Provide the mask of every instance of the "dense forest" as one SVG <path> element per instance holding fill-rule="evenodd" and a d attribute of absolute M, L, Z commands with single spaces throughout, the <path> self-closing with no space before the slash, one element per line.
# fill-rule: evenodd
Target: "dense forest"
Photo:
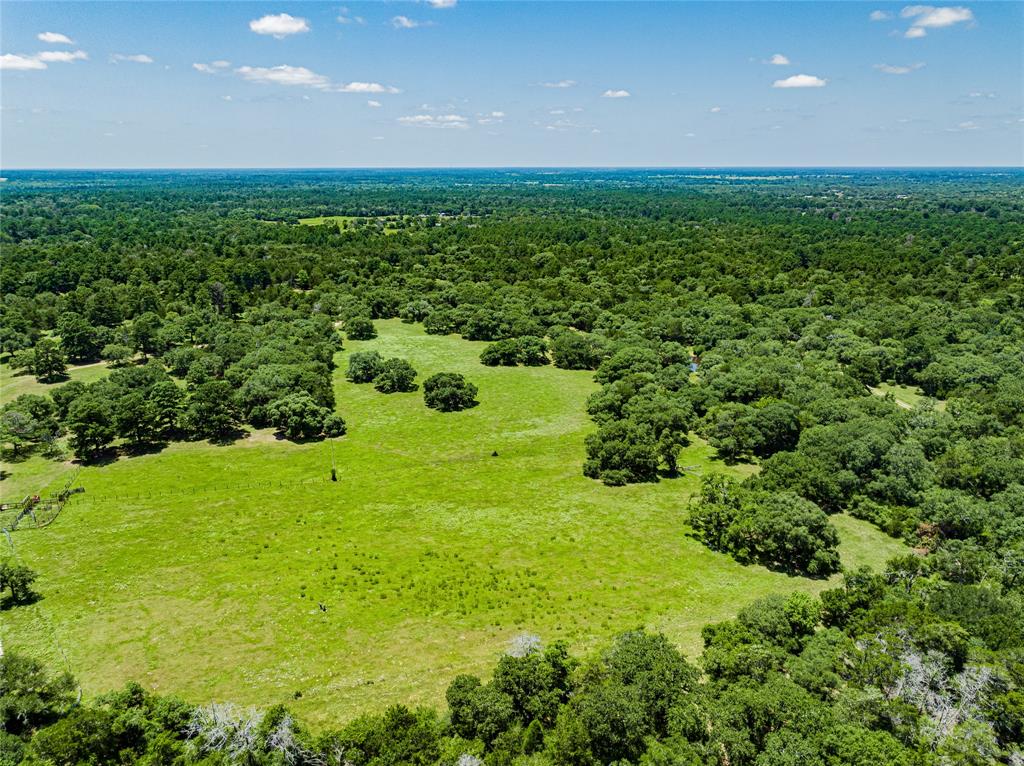
<path fill-rule="evenodd" d="M 637 630 L 591 657 L 526 638 L 499 661 L 489 681 L 460 675 L 449 687 L 447 711 L 395 707 L 327 732 L 309 732 L 282 707 L 258 713 L 225 707 L 199 708 L 135 688 L 78 705 L 72 681 L 16 654 L 0 658 L 0 764 L 33 763 L 472 764 L 879 764 L 1024 764 L 1024 175 L 1018 172 L 896 171 L 703 172 L 617 171 L 314 172 L 297 173 L 11 173 L 3 191 L 0 346 L 10 369 L 53 383 L 64 380 L 69 366 L 105 361 L 111 372 L 93 384 L 74 381 L 3 404 L 0 438 L 10 461 L 37 454 L 97 463 L 179 440 L 233 441 L 248 427 L 272 427 L 294 441 L 335 437 L 354 429 L 331 385 L 335 354 L 346 340 L 373 337 L 373 320 L 399 318 L 432 332 L 488 342 L 482 363 L 591 370 L 599 387 L 585 404 L 595 428 L 581 446 L 583 475 L 611 486 L 675 479 L 680 449 L 699 436 L 726 462 L 756 464 L 749 479 L 704 476 L 700 494 L 678 510 L 680 528 L 739 561 L 821 579 L 841 571 L 832 514 L 850 513 L 911 544 L 916 552 L 878 572 L 844 572 L 844 585 L 815 599 L 795 595 L 751 603 L 734 620 L 705 627 L 703 654 L 691 664 L 662 636 Z M 384 393 L 414 390 L 417 373 L 406 360 L 354 353 L 345 374 Z M 474 384 L 452 372 L 423 381 L 424 405 L 445 412 L 476 405 Z M 922 393 L 912 405 L 880 393 L 895 386 Z"/>

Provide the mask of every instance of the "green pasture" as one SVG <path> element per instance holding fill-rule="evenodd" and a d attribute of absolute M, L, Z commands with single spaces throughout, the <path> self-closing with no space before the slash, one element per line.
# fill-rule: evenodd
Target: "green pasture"
<path fill-rule="evenodd" d="M 23 394 L 47 394 L 64 383 L 73 380 L 77 380 L 87 384 L 94 382 L 109 374 L 110 369 L 104 361 L 90 364 L 75 366 L 69 365 L 67 370 L 68 380 L 50 384 L 38 382 L 32 374 L 21 372 L 16 373 L 6 364 L 0 364 L 0 402 L 10 401 Z"/>
<path fill-rule="evenodd" d="M 548 368 L 489 368 L 477 361 L 484 344 L 424 334 L 420 328 L 392 320 L 377 323 L 380 338 L 346 345 L 336 378 L 337 406 L 349 424 L 349 435 L 329 443 L 291 444 L 261 430 L 229 447 L 178 443 L 152 454 L 81 470 L 84 488 L 51 527 L 14 533 L 19 555 L 40 573 L 41 602 L 0 614 L 4 649 L 28 651 L 59 661 L 61 648 L 88 695 L 133 681 L 198 702 L 229 700 L 244 704 L 287 702 L 309 720 L 326 724 L 397 701 L 438 703 L 448 682 L 459 672 L 486 673 L 514 636 L 527 631 L 545 640 L 568 639 L 577 653 L 601 645 L 616 632 L 642 625 L 667 632 L 692 658 L 699 650 L 701 625 L 733 616 L 739 607 L 762 595 L 793 590 L 816 592 L 827 584 L 741 566 L 686 536 L 684 509 L 703 472 L 728 469 L 712 460 L 712 449 L 697 440 L 678 460 L 694 473 L 655 484 L 610 488 L 582 477 L 583 438 L 593 427 L 585 412 L 585 398 L 596 388 L 589 373 Z M 462 372 L 480 388 L 478 408 L 445 415 L 425 408 L 421 392 L 387 395 L 343 380 L 347 354 L 360 348 L 408 358 L 424 377 L 442 370 Z M 839 518 L 844 563 L 878 565 L 904 548 L 862 521 Z M 58 480 L 74 466 L 34 459 L 5 466 L 4 499 Z M 333 458 L 340 481 L 329 481 Z"/>

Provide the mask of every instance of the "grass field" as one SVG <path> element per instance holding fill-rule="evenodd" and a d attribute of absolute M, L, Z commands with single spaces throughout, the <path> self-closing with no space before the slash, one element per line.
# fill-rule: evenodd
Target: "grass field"
<path fill-rule="evenodd" d="M 350 431 L 333 446 L 340 480 L 330 483 L 331 448 L 328 443 L 293 445 L 260 431 L 230 447 L 177 443 L 161 452 L 82 470 L 85 489 L 49 528 L 14 533 L 20 556 L 40 572 L 40 603 L 2 613 L 3 646 L 51 657 L 62 647 L 87 694 L 117 687 L 129 679 L 200 702 L 223 700 L 265 705 L 285 700 L 311 721 L 334 721 L 396 701 L 437 703 L 450 679 L 462 672 L 486 673 L 511 638 L 522 632 L 569 640 L 577 652 L 597 646 L 618 631 L 642 625 L 665 631 L 692 657 L 698 650 L 701 625 L 732 616 L 740 606 L 764 594 L 794 590 L 816 592 L 827 584 L 738 565 L 685 536 L 685 502 L 700 480 L 695 476 L 612 489 L 582 477 L 583 437 L 593 427 L 585 413 L 584 400 L 595 387 L 590 373 L 544 368 L 489 368 L 477 362 L 483 343 L 426 335 L 417 327 L 385 320 L 376 340 L 346 344 L 336 380 L 338 404 Z M 441 414 L 424 408 L 421 393 L 386 395 L 344 381 L 345 355 L 361 348 L 407 357 L 424 377 L 441 370 L 461 371 L 480 388 L 479 407 L 459 413 Z M 841 517 L 844 563 L 878 565 L 904 548 L 863 522 Z M 72 467 L 34 459 L 7 467 L 4 496 L 32 489 Z M 712 469 L 711 450 L 699 441 L 686 450 L 679 463 Z"/>
<path fill-rule="evenodd" d="M 14 374 L 7 364 L 0 364 L 0 401 L 7 402 L 25 393 L 38 394 L 45 394 L 71 380 L 77 380 L 87 384 L 94 382 L 109 374 L 110 369 L 104 361 L 90 364 L 77 366 L 67 366 L 68 379 L 58 383 L 48 384 L 38 382 L 33 375 L 25 373 Z"/>
<path fill-rule="evenodd" d="M 891 393 L 897 404 L 906 409 L 911 409 L 929 398 L 923 394 L 919 388 L 912 386 L 887 384 L 883 382 L 876 387 L 868 387 L 873 394 L 884 397 L 887 393 Z M 945 400 L 935 400 L 937 409 L 941 411 L 945 409 L 946 404 Z"/>
<path fill-rule="evenodd" d="M 299 224 L 308 226 L 333 225 L 343 230 L 351 228 L 358 222 L 372 220 L 383 222 L 383 228 L 382 230 L 384 234 L 396 234 L 400 229 L 395 226 L 396 221 L 396 217 L 388 217 L 386 216 L 374 219 L 351 216 L 340 216 L 322 216 L 298 219 Z"/>

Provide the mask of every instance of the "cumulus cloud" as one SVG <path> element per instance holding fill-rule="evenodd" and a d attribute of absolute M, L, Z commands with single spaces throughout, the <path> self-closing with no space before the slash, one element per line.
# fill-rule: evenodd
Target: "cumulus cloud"
<path fill-rule="evenodd" d="M 74 51 L 42 51 L 32 55 L 20 54 L 6 54 L 0 55 L 0 69 L 25 71 L 32 70 L 43 70 L 48 68 L 48 64 L 55 63 L 71 63 L 76 61 L 89 59 L 87 53 L 81 50 Z"/>
<path fill-rule="evenodd" d="M 372 108 L 378 108 L 382 107 L 382 103 L 380 101 L 372 100 L 368 100 L 367 105 Z"/>
<path fill-rule="evenodd" d="M 968 8 L 957 6 L 938 7 L 926 5 L 905 6 L 900 13 L 901 18 L 912 19 L 911 26 L 904 35 L 909 39 L 925 37 L 928 29 L 936 29 L 949 27 L 957 24 L 970 22 L 974 20 L 973 12 Z"/>
<path fill-rule="evenodd" d="M 804 74 L 797 74 L 784 79 L 774 81 L 772 87 L 785 89 L 794 88 L 812 88 L 823 87 L 827 84 L 827 80 L 815 76 Z"/>
<path fill-rule="evenodd" d="M 308 32 L 310 28 L 307 19 L 300 17 L 294 17 L 287 13 L 272 15 L 267 15 L 249 22 L 249 27 L 253 32 L 263 35 L 269 35 L 279 39 L 295 34 Z"/>
<path fill-rule="evenodd" d="M 878 64 L 874 65 L 875 69 L 887 74 L 896 75 L 904 75 L 924 67 L 925 63 L 920 62 L 908 65 L 900 65 Z"/>
<path fill-rule="evenodd" d="M 613 99 L 626 98 L 630 97 L 631 93 L 627 90 L 621 89 L 609 89 L 601 94 L 601 98 L 609 98 Z"/>
<path fill-rule="evenodd" d="M 712 113 L 720 113 L 723 109 L 719 106 L 712 106 L 709 111 Z"/>
<path fill-rule="evenodd" d="M 870 13 L 869 18 L 872 21 L 876 22 L 888 20 L 892 18 L 892 14 L 889 12 L 881 10 L 875 10 Z"/>
<path fill-rule="evenodd" d="M 573 87 L 577 84 L 576 81 L 569 79 L 564 79 L 562 80 L 538 83 L 541 87 L 550 88 L 556 88 L 561 89 Z"/>
<path fill-rule="evenodd" d="M 396 94 L 401 92 L 398 88 L 374 82 L 351 82 L 333 88 L 339 92 L 350 93 L 376 94 L 381 93 Z"/>
<path fill-rule="evenodd" d="M 39 70 L 47 68 L 47 64 L 35 57 L 16 54 L 2 54 L 0 57 L 0 69 L 9 70 Z"/>
<path fill-rule="evenodd" d="M 68 36 L 61 33 L 53 32 L 42 32 L 37 35 L 37 39 L 48 44 L 66 44 L 70 45 L 74 43 Z"/>
<path fill-rule="evenodd" d="M 44 51 L 36 54 L 36 57 L 39 61 L 47 63 L 69 63 L 79 60 L 88 60 L 88 55 L 83 51 L 77 50 L 75 51 Z"/>
<path fill-rule="evenodd" d="M 145 54 L 125 54 L 115 53 L 110 58 L 111 63 L 126 62 L 145 64 L 149 64 L 154 63 L 154 60 L 149 56 Z"/>
<path fill-rule="evenodd" d="M 456 129 L 465 129 L 469 127 L 468 119 L 462 115 L 454 114 L 437 115 L 425 114 L 419 114 L 399 117 L 398 122 L 404 125 L 416 127 L 429 128 Z"/>
<path fill-rule="evenodd" d="M 455 7 L 457 4 L 457 0 L 427 0 L 428 4 L 435 9 L 447 9 Z"/>
<path fill-rule="evenodd" d="M 787 66 L 790 64 L 790 60 L 784 55 L 780 53 L 776 53 L 771 56 L 767 63 L 774 65 L 781 66 Z"/>
<path fill-rule="evenodd" d="M 272 84 L 307 87 L 322 89 L 330 87 L 330 81 L 328 77 L 316 73 L 305 67 L 285 65 L 270 67 L 260 67 L 244 66 L 237 68 L 235 72 L 248 81 L 264 84 Z"/>
<path fill-rule="evenodd" d="M 392 26 L 399 29 L 412 29 L 421 26 L 421 22 L 412 19 L 403 15 L 394 16 L 391 21 Z"/>

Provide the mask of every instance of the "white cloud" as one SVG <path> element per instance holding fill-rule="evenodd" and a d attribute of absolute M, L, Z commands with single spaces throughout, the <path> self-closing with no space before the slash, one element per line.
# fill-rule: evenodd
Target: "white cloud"
<path fill-rule="evenodd" d="M 981 129 L 981 125 L 972 120 L 959 123 L 956 127 L 951 128 L 947 128 L 945 132 L 960 132 L 977 130 Z"/>
<path fill-rule="evenodd" d="M 37 35 L 37 39 L 48 44 L 66 44 L 70 45 L 74 43 L 69 37 L 61 33 L 53 32 L 42 32 Z"/>
<path fill-rule="evenodd" d="M 477 122 L 481 125 L 486 125 L 495 124 L 503 122 L 505 115 L 504 111 L 494 111 L 484 114 L 478 116 Z"/>
<path fill-rule="evenodd" d="M 685 134 L 685 137 L 690 138 L 696 137 L 694 136 L 696 135 L 692 132 L 689 132 Z"/>
<path fill-rule="evenodd" d="M 431 128 L 441 128 L 464 129 L 469 127 L 467 118 L 461 115 L 455 114 L 438 115 L 422 114 L 399 117 L 398 122 L 404 125 L 416 127 Z"/>
<path fill-rule="evenodd" d="M 35 57 L 40 61 L 48 63 L 70 63 L 77 60 L 88 60 L 88 55 L 83 51 L 77 50 L 75 51 L 45 51 L 38 53 Z"/>
<path fill-rule="evenodd" d="M 449 9 L 455 7 L 457 4 L 457 0 L 427 0 L 428 4 L 435 9 Z"/>
<path fill-rule="evenodd" d="M 878 64 L 874 65 L 874 68 L 884 73 L 894 75 L 904 75 L 922 68 L 926 65 L 921 62 L 908 65 L 900 65 Z"/>
<path fill-rule="evenodd" d="M 787 78 L 774 81 L 772 87 L 785 89 L 792 88 L 803 88 L 822 87 L 827 84 L 827 80 L 815 76 L 804 74 L 798 74 Z"/>
<path fill-rule="evenodd" d="M 876 22 L 888 20 L 892 18 L 892 14 L 889 12 L 881 10 L 876 10 L 871 12 L 869 16 L 869 20 Z"/>
<path fill-rule="evenodd" d="M 539 83 L 540 87 L 551 88 L 557 88 L 561 89 L 573 87 L 577 84 L 576 81 L 569 79 L 564 79 L 559 81 L 543 82 Z"/>
<path fill-rule="evenodd" d="M 387 86 L 374 82 L 352 82 L 338 86 L 335 90 L 346 93 L 361 93 L 365 94 L 370 93 L 376 94 L 381 93 L 396 94 L 401 92 L 398 88 L 391 86 Z"/>
<path fill-rule="evenodd" d="M 263 35 L 270 35 L 278 39 L 282 39 L 290 35 L 308 32 L 310 28 L 307 19 L 299 17 L 294 17 L 286 13 L 274 15 L 267 15 L 249 22 L 249 27 L 253 32 Z"/>
<path fill-rule="evenodd" d="M 374 108 L 378 108 L 382 107 L 382 103 L 380 101 L 372 100 L 368 100 L 367 103 L 368 106 Z"/>
<path fill-rule="evenodd" d="M 330 80 L 326 76 L 320 75 L 304 67 L 298 67 L 286 65 L 280 65 L 273 67 L 260 67 L 244 66 L 237 68 L 235 72 L 248 81 L 264 84 L 272 84 L 308 87 L 323 89 L 330 87 Z"/>
<path fill-rule="evenodd" d="M 402 15 L 399 15 L 392 18 L 391 23 L 393 27 L 403 29 L 412 29 L 421 26 L 421 23 L 406 16 Z"/>
<path fill-rule="evenodd" d="M 13 54 L 2 54 L 0 57 L 0 69 L 11 70 L 38 70 L 47 68 L 46 64 L 35 57 Z"/>
<path fill-rule="evenodd" d="M 719 106 L 713 106 L 715 107 L 711 107 L 709 111 L 712 113 L 720 113 L 723 109 Z"/>
<path fill-rule="evenodd" d="M 630 97 L 631 93 L 627 90 L 621 89 L 615 90 L 609 89 L 600 95 L 603 98 L 609 98 L 613 99 L 626 98 Z"/>
<path fill-rule="evenodd" d="M 776 53 L 771 56 L 767 63 L 774 65 L 781 66 L 787 66 L 790 64 L 790 60 L 784 55 L 780 53 Z"/>
<path fill-rule="evenodd" d="M 193 63 L 192 68 L 200 72 L 207 74 L 217 74 L 219 70 L 225 70 L 231 66 L 230 61 L 218 60 L 208 64 L 204 63 Z"/>
<path fill-rule="evenodd" d="M 149 56 L 145 54 L 125 54 L 115 53 L 110 57 L 111 63 L 126 62 L 145 64 L 149 64 L 154 63 L 154 60 Z"/>
<path fill-rule="evenodd" d="M 359 24 L 361 25 L 366 23 L 363 17 L 359 16 L 351 16 L 348 8 L 343 7 L 339 9 L 339 14 L 337 18 L 338 23 L 346 25 L 349 24 Z"/>
<path fill-rule="evenodd" d="M 595 128 L 593 125 L 581 123 L 571 119 L 562 117 L 556 120 L 552 123 L 545 126 L 545 131 L 556 132 L 579 131 L 591 131 Z M 539 126 L 541 123 L 534 123 Z"/>
<path fill-rule="evenodd" d="M 921 27 L 936 28 L 942 28 L 952 26 L 956 24 L 975 20 L 972 11 L 965 7 L 936 7 L 924 5 L 906 6 L 900 13 L 902 18 L 914 18 L 913 25 Z"/>
<path fill-rule="evenodd" d="M 911 39 L 925 37 L 928 29 L 936 29 L 949 27 L 961 23 L 972 22 L 974 18 L 973 13 L 969 8 L 958 6 L 937 7 L 926 5 L 905 6 L 899 15 L 903 18 L 913 19 L 911 27 L 907 31 L 904 36 Z"/>

